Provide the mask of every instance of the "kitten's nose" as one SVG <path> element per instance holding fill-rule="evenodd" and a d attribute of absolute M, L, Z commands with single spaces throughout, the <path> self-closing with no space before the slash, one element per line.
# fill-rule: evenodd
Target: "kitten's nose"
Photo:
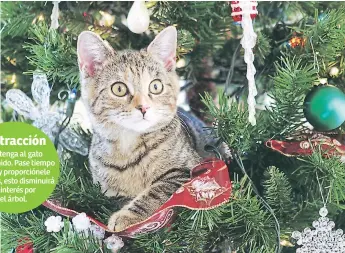
<path fill-rule="evenodd" d="M 148 106 L 143 105 L 140 105 L 136 106 L 136 109 L 140 110 L 143 115 L 144 116 L 146 112 L 150 107 Z"/>

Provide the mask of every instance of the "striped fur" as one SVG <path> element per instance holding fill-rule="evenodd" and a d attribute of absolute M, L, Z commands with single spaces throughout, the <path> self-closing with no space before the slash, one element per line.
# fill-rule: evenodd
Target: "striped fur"
<path fill-rule="evenodd" d="M 164 51 L 175 36 L 176 30 L 168 28 L 165 33 L 157 37 L 150 46 L 153 50 L 130 51 L 116 52 L 95 34 L 87 32 L 80 35 L 78 41 L 78 56 L 81 78 L 82 98 L 90 114 L 94 134 L 89 154 L 89 160 L 94 182 L 99 182 L 106 195 L 111 196 L 123 196 L 132 199 L 122 209 L 111 216 L 108 224 L 109 228 L 119 231 L 148 217 L 161 205 L 189 178 L 191 169 L 200 161 L 200 157 L 193 146 L 193 141 L 177 114 L 176 102 L 179 89 L 178 80 L 172 61 L 174 52 Z M 128 94 L 123 97 L 118 97 L 113 94 L 111 87 L 115 82 L 123 82 L 128 88 Z M 164 86 L 162 94 L 154 95 L 149 92 L 149 84 L 158 78 Z M 144 115 L 137 107 L 144 104 L 149 108 Z M 163 53 L 155 55 L 161 43 L 163 43 Z"/>

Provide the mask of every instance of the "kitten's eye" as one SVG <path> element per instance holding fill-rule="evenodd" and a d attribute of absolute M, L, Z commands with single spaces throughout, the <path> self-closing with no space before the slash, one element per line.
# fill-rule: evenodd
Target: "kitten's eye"
<path fill-rule="evenodd" d="M 161 93 L 162 93 L 163 89 L 163 85 L 160 80 L 157 79 L 153 81 L 150 84 L 149 89 L 150 93 L 157 95 Z"/>
<path fill-rule="evenodd" d="M 113 84 L 111 88 L 112 91 L 116 96 L 121 97 L 125 96 L 127 93 L 128 89 L 126 85 L 123 83 L 119 82 L 114 84 Z"/>

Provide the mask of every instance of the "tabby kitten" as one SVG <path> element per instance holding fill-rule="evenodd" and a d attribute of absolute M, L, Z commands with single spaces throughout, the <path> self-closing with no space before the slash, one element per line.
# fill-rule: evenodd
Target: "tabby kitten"
<path fill-rule="evenodd" d="M 190 169 L 194 167 L 200 162 L 200 158 L 194 148 L 190 137 L 181 124 L 177 115 L 177 98 L 179 90 L 178 78 L 175 72 L 175 61 L 177 42 L 177 33 L 175 27 L 168 27 L 161 32 L 148 47 L 147 50 L 116 52 L 109 44 L 94 33 L 87 31 L 80 34 L 77 48 L 81 82 L 82 99 L 91 116 L 93 132 L 92 142 L 89 154 L 89 160 L 94 182 L 99 182 L 103 190 L 107 196 L 122 196 L 132 199 L 123 208 L 111 216 L 108 223 L 108 227 L 116 231 L 120 231 L 147 218 L 171 196 L 190 176 Z"/>

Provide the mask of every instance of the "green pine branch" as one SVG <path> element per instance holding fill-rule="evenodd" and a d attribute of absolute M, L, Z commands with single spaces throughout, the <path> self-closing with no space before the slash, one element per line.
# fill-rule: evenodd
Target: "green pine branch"
<path fill-rule="evenodd" d="M 265 176 L 266 180 L 263 183 L 264 191 L 264 195 L 268 203 L 272 208 L 279 219 L 289 220 L 294 215 L 295 207 L 293 203 L 292 194 L 292 189 L 290 184 L 286 175 L 277 168 L 271 165 L 265 172 Z"/>
<path fill-rule="evenodd" d="M 265 132 L 269 133 L 273 136 L 288 136 L 292 134 L 306 122 L 304 118 L 303 109 L 303 103 L 306 93 L 312 88 L 317 77 L 316 72 L 313 65 L 303 63 L 302 58 L 295 56 L 294 57 L 286 56 L 281 58 L 280 62 L 275 63 L 276 74 L 272 78 L 274 85 L 272 93 L 275 100 L 272 111 L 268 111 L 268 117 L 265 127 Z"/>
<path fill-rule="evenodd" d="M 10 251 L 12 248 L 16 248 L 24 238 L 28 238 L 29 240 L 33 242 L 35 249 L 39 252 L 48 252 L 50 248 L 56 247 L 57 241 L 53 234 L 46 232 L 46 228 L 44 224 L 45 220 L 50 216 L 56 214 L 51 211 L 41 207 L 25 213 L 19 214 L 12 214 L 2 213 L 1 218 L 2 243 L 0 249 L 6 252 Z"/>
<path fill-rule="evenodd" d="M 203 103 L 206 105 L 210 119 L 215 122 L 212 128 L 214 135 L 218 138 L 220 138 L 227 143 L 229 147 L 234 148 L 232 149 L 243 151 L 250 150 L 252 146 L 255 142 L 252 137 L 252 128 L 248 121 L 248 114 L 247 110 L 236 103 L 229 102 L 225 94 L 220 93 L 219 98 L 218 105 L 216 105 L 212 97 L 207 93 L 203 94 L 205 95 L 201 95 Z"/>
<path fill-rule="evenodd" d="M 256 252 L 269 253 L 274 252 L 277 239 L 275 233 L 273 220 L 268 211 L 263 207 L 261 202 L 253 192 L 248 180 L 246 176 L 241 179 L 240 184 L 241 185 L 240 189 L 234 191 L 231 201 L 222 208 L 224 210 L 222 215 L 220 224 L 218 225 L 222 234 L 236 243 L 240 251 L 238 252 Z"/>
<path fill-rule="evenodd" d="M 31 75 L 37 68 L 47 74 L 48 78 L 54 81 L 59 81 L 64 83 L 71 89 L 79 86 L 79 71 L 77 61 L 77 56 L 76 49 L 73 45 L 70 37 L 64 35 L 53 29 L 49 29 L 46 24 L 34 26 L 29 30 L 33 35 L 31 38 L 33 42 L 25 44 L 24 48 L 28 50 L 29 54 L 28 59 L 31 65 L 32 65 L 36 68 L 26 72 Z"/>
<path fill-rule="evenodd" d="M 305 158 L 298 158 L 305 163 L 297 169 L 294 173 L 297 177 L 300 185 L 308 185 L 309 191 L 312 197 L 319 199 L 321 199 L 320 186 L 323 192 L 322 195 L 326 201 L 329 192 L 328 202 L 336 205 L 341 209 L 345 210 L 345 191 L 344 193 L 345 185 L 345 175 L 344 164 L 338 156 L 334 156 L 325 158 L 325 151 L 321 151 L 320 147 L 317 147 L 314 151 L 312 155 L 308 156 Z"/>
<path fill-rule="evenodd" d="M 29 31 L 29 29 L 34 22 L 36 17 L 45 10 L 44 6 L 44 2 L 37 2 L 33 3 L 23 2 L 8 1 L 1 4 L 1 13 L 2 15 L 1 24 L 2 22 L 1 40 L 8 39 L 16 37 L 27 36 Z"/>
<path fill-rule="evenodd" d="M 272 48 L 272 41 L 268 36 L 261 32 L 257 32 L 257 41 L 256 46 L 254 50 L 255 54 L 255 60 L 259 66 L 264 66 L 266 57 L 268 57 L 271 52 Z"/>
<path fill-rule="evenodd" d="M 302 28 L 303 36 L 307 37 L 307 42 L 305 46 L 305 53 L 311 63 L 314 58 L 313 56 L 315 53 L 318 59 L 318 64 L 322 67 L 328 64 L 329 61 L 332 61 L 338 57 L 344 52 L 345 46 L 344 40 L 345 34 L 345 5 L 339 7 L 339 8 L 324 12 L 321 19 L 318 17 L 320 13 L 316 12 L 315 15 L 315 24 L 310 26 L 308 24 L 303 30 Z"/>

